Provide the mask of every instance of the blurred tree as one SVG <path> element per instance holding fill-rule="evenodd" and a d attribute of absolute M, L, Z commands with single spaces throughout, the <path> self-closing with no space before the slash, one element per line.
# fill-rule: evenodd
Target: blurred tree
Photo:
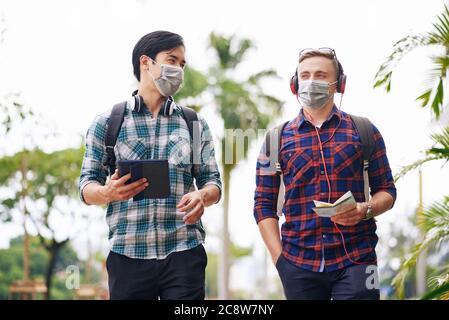
<path fill-rule="evenodd" d="M 23 236 L 19 236 L 10 240 L 10 245 L 8 249 L 0 249 L 0 300 L 8 299 L 9 286 L 13 281 L 22 279 L 22 275 L 23 271 L 21 267 L 23 260 L 24 241 Z M 38 237 L 29 237 L 30 251 L 30 279 L 44 279 L 46 273 L 48 262 L 48 252 L 42 247 Z M 75 252 L 69 243 L 61 251 L 57 259 L 55 267 L 55 272 L 64 271 L 68 265 L 77 265 L 80 263 Z M 56 299 L 72 299 L 73 293 L 65 287 L 65 279 L 57 279 L 56 286 L 59 288 L 52 297 Z"/>
<path fill-rule="evenodd" d="M 70 206 L 60 209 L 57 200 L 62 199 L 66 201 L 78 197 L 77 183 L 84 151 L 82 147 L 74 149 L 69 149 L 47 153 L 37 148 L 30 150 L 23 150 L 11 156 L 0 157 L 0 185 L 16 192 L 1 201 L 1 208 L 2 216 L 9 220 L 14 211 L 24 212 L 33 222 L 37 230 L 41 245 L 47 250 L 49 260 L 46 273 L 47 299 L 51 298 L 52 279 L 55 269 L 58 256 L 62 248 L 68 243 L 70 235 L 63 239 L 58 239 L 56 233 L 57 226 L 50 222 L 50 215 L 59 215 L 74 220 L 74 214 Z M 77 231 L 72 230 L 72 234 Z"/>
<path fill-rule="evenodd" d="M 175 100 L 181 102 L 179 103 L 183 105 L 192 108 L 198 112 L 199 112 L 201 108 L 201 104 L 198 99 L 201 94 L 207 89 L 208 85 L 207 77 L 199 71 L 193 68 L 186 64 L 184 71 L 185 75 L 182 87 L 178 93 L 174 96 Z"/>
<path fill-rule="evenodd" d="M 430 80 L 430 86 L 417 98 L 421 103 L 422 107 L 429 107 L 437 120 L 446 108 L 445 101 L 445 91 L 447 80 L 447 72 L 449 65 L 449 10 L 445 4 L 443 13 L 438 16 L 436 21 L 433 25 L 433 30 L 423 34 L 405 37 L 394 45 L 393 52 L 380 67 L 375 77 L 374 87 L 385 87 L 386 91 L 390 92 L 393 70 L 402 58 L 412 50 L 421 46 L 435 46 L 441 49 L 441 53 L 431 58 L 434 66 L 428 73 Z M 399 298 L 404 298 L 404 282 L 409 272 L 413 270 L 417 263 L 418 258 L 429 248 L 437 244 L 447 243 L 449 239 L 449 197 L 445 197 L 442 201 L 436 202 L 427 208 L 418 210 L 417 215 L 417 226 L 423 231 L 422 240 L 415 245 L 411 253 L 404 261 L 399 272 L 393 279 L 393 284 L 397 289 Z M 438 160 L 445 160 L 445 165 L 449 160 L 449 127 L 445 127 L 441 133 L 432 135 L 434 146 L 425 151 L 426 157 L 402 168 L 395 180 L 403 176 L 410 171 L 421 167 L 426 162 Z M 444 268 L 440 270 L 441 274 L 434 276 L 429 283 L 434 287 L 430 292 L 424 294 L 423 298 L 432 298 L 449 299 L 449 264 L 446 260 Z"/>
<path fill-rule="evenodd" d="M 217 273 L 219 258 L 219 254 L 212 252 L 208 252 L 208 261 L 206 269 L 206 296 L 209 298 L 216 299 L 218 296 L 218 273 Z M 231 243 L 230 254 L 230 266 L 237 260 L 243 257 L 251 255 L 253 251 L 251 248 L 237 246 Z"/>
<path fill-rule="evenodd" d="M 10 131 L 16 128 L 25 127 L 30 121 L 34 126 L 39 122 L 39 117 L 35 115 L 31 109 L 20 102 L 20 94 L 14 93 L 3 97 L 0 101 L 0 136 L 4 138 L 0 143 L 4 145 L 10 145 L 10 140 L 15 133 Z M 23 228 L 24 232 L 23 268 L 23 280 L 28 280 L 29 276 L 29 250 L 27 225 L 26 227 L 28 214 L 24 200 L 26 196 L 26 189 L 22 188 L 23 193 L 20 195 L 22 199 Z M 10 221 L 11 217 L 2 210 L 0 213 L 0 221 Z M 4 155 L 6 151 L 1 149 L 7 149 L 6 148 L 1 148 L 0 156 Z M 23 162 L 19 165 L 23 168 L 27 164 Z M 5 172 L 11 168 L 6 167 L 2 169 Z M 14 146 L 19 148 L 25 146 Z"/>
<path fill-rule="evenodd" d="M 256 136 L 251 134 L 246 135 L 246 141 L 242 150 L 238 150 L 238 139 L 235 135 L 234 129 L 240 129 L 245 133 L 249 128 L 255 132 L 259 129 L 266 129 L 271 121 L 280 115 L 283 103 L 275 97 L 265 93 L 261 86 L 261 80 L 278 77 L 274 70 L 264 70 L 252 75 L 241 81 L 235 79 L 235 71 L 243 61 L 249 49 L 255 47 L 249 39 L 237 39 L 233 36 L 227 37 L 211 33 L 209 37 L 209 45 L 215 53 L 217 58 L 216 64 L 209 69 L 209 89 L 213 96 L 215 106 L 223 121 L 225 133 L 221 139 L 221 146 L 223 181 L 223 227 L 222 231 L 223 249 L 221 253 L 221 261 L 219 274 L 222 278 L 220 282 L 220 299 L 229 299 L 230 242 L 228 222 L 229 212 L 229 190 L 232 172 L 240 161 L 246 158 L 249 149 Z M 231 155 L 231 161 L 228 160 Z"/>

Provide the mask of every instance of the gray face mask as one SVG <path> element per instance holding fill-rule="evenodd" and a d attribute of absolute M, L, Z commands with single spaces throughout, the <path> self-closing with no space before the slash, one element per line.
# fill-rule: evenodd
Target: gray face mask
<path fill-rule="evenodd" d="M 325 81 L 315 80 L 306 80 L 298 82 L 298 98 L 302 104 L 313 109 L 319 109 L 323 107 L 329 100 L 332 96 L 329 91 L 331 85 L 337 83 L 337 81 L 330 83 Z"/>
<path fill-rule="evenodd" d="M 182 84 L 184 76 L 184 70 L 180 67 L 167 64 L 160 64 L 153 60 L 157 64 L 159 64 L 161 69 L 161 73 L 159 78 L 155 79 L 151 73 L 150 74 L 159 92 L 165 97 L 172 96 L 178 91 Z"/>

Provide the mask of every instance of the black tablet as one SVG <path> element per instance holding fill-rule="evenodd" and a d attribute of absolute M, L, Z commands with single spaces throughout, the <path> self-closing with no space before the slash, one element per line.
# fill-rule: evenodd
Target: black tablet
<path fill-rule="evenodd" d="M 132 199 L 138 201 L 147 198 L 167 198 L 170 194 L 169 167 L 167 160 L 119 160 L 117 163 L 120 177 L 121 177 L 131 172 L 131 178 L 125 183 L 128 184 L 145 177 L 150 185 Z"/>

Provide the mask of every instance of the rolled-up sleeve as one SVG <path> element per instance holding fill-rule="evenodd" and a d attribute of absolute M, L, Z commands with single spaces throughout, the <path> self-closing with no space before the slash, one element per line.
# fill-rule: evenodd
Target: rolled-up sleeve
<path fill-rule="evenodd" d="M 107 167 L 103 164 L 106 159 L 106 154 L 104 140 L 106 129 L 107 118 L 102 115 L 98 115 L 94 120 L 88 130 L 86 135 L 85 146 L 85 152 L 80 175 L 79 185 L 80 199 L 87 204 L 83 196 L 83 190 L 86 185 L 95 182 L 104 185 L 106 181 L 108 173 Z"/>
<path fill-rule="evenodd" d="M 254 209 L 253 211 L 254 217 L 257 223 L 267 218 L 272 218 L 279 219 L 277 212 L 277 203 L 280 184 L 280 176 L 274 171 L 270 162 L 270 158 L 266 156 L 265 148 L 265 144 L 264 142 L 258 157 L 256 167 L 256 186 L 254 198 Z"/>
<path fill-rule="evenodd" d="M 374 136 L 375 142 L 375 148 L 370 160 L 368 172 L 369 172 L 369 180 L 370 184 L 371 196 L 380 191 L 384 191 L 388 193 L 392 196 L 394 201 L 396 200 L 397 193 L 389 163 L 386 152 L 386 147 L 382 136 L 378 129 L 373 125 Z"/>
<path fill-rule="evenodd" d="M 217 202 L 220 201 L 222 193 L 222 184 L 218 167 L 215 156 L 215 152 L 213 138 L 209 127 L 207 123 L 204 118 L 200 115 L 198 115 L 199 126 L 201 141 L 201 152 L 200 163 L 195 164 L 194 167 L 196 178 L 196 184 L 199 190 L 208 185 L 213 185 L 217 186 L 220 192 L 219 200 L 218 198 Z"/>

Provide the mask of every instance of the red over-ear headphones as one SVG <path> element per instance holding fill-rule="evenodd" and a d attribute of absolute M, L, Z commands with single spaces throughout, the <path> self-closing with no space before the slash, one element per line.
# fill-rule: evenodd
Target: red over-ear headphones
<path fill-rule="evenodd" d="M 336 91 L 339 93 L 344 94 L 345 90 L 346 82 L 346 76 L 344 73 L 343 67 L 342 67 L 341 63 L 337 60 L 335 56 L 334 57 L 334 58 L 337 63 L 337 84 Z M 293 94 L 296 95 L 298 94 L 298 74 L 296 69 L 295 73 L 290 80 L 290 88 Z"/>

